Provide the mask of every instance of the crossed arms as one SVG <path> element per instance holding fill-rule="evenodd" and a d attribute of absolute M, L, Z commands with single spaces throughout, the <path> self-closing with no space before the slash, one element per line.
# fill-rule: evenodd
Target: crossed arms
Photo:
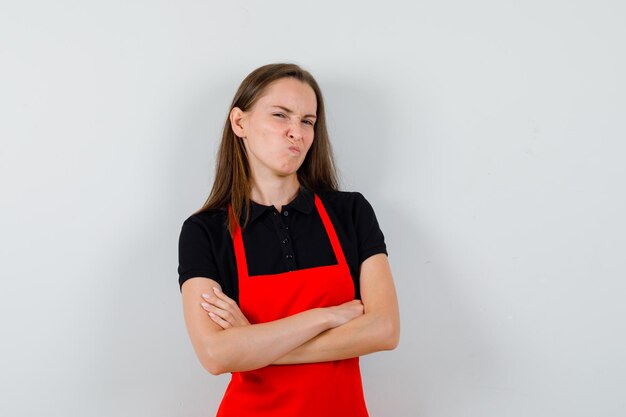
<path fill-rule="evenodd" d="M 385 350 L 392 350 L 398 345 L 400 329 L 398 302 L 390 268 L 385 254 L 378 254 L 368 258 L 360 266 L 360 289 L 362 301 L 355 300 L 338 306 L 312 309 L 281 319 L 265 323 L 249 324 L 235 302 L 222 293 L 219 284 L 208 277 L 197 277 L 186 280 L 181 288 L 185 321 L 194 350 L 204 368 L 215 376 L 224 373 L 256 369 L 272 364 L 290 364 L 318 362 L 345 359 Z"/>

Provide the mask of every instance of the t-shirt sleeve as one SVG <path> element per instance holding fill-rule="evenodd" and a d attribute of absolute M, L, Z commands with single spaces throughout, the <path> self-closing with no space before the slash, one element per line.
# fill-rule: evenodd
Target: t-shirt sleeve
<path fill-rule="evenodd" d="M 188 279 L 194 277 L 205 277 L 213 279 L 222 285 L 214 257 L 214 253 L 211 246 L 211 242 L 207 231 L 203 226 L 192 218 L 188 218 L 183 224 L 180 234 L 179 241 L 179 263 L 178 267 L 179 281 L 179 286 L 182 292 L 182 284 Z"/>
<path fill-rule="evenodd" d="M 356 192 L 354 211 L 355 226 L 357 234 L 358 244 L 359 264 L 371 256 L 380 253 L 388 255 L 383 233 L 380 228 L 375 214 L 371 205 L 361 193 Z"/>

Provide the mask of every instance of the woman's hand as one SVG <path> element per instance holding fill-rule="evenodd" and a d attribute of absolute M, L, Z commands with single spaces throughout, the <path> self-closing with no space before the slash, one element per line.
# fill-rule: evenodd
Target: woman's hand
<path fill-rule="evenodd" d="M 201 296 L 205 300 L 201 305 L 204 310 L 208 313 L 209 317 L 223 329 L 227 329 L 232 327 L 245 326 L 250 325 L 250 323 L 241 311 L 236 302 L 227 296 L 217 287 L 213 287 L 214 294 L 206 293 Z"/>
<path fill-rule="evenodd" d="M 331 328 L 337 327 L 342 325 L 353 319 L 358 317 L 364 314 L 364 308 L 363 303 L 359 300 L 355 300 L 357 299 L 335 306 L 331 307 L 327 307 L 326 310 L 330 313 L 331 323 Z"/>
<path fill-rule="evenodd" d="M 202 294 L 202 298 L 206 301 L 200 304 L 214 322 L 224 329 L 241 326 L 251 325 L 241 311 L 236 302 L 227 296 L 218 288 L 213 287 L 214 294 Z M 340 326 L 355 318 L 364 314 L 364 306 L 360 300 L 351 300 L 351 301 L 335 306 L 324 308 L 328 314 L 328 318 L 331 328 Z"/>

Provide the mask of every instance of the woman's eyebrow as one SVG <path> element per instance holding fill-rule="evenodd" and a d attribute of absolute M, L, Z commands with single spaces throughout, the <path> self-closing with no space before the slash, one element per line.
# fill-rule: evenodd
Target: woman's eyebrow
<path fill-rule="evenodd" d="M 293 111 L 283 106 L 277 105 L 273 105 L 270 107 L 274 107 L 279 108 L 283 110 L 288 113 L 293 113 Z M 312 114 L 308 114 L 308 115 L 303 116 L 306 117 L 316 118 L 316 115 Z"/>

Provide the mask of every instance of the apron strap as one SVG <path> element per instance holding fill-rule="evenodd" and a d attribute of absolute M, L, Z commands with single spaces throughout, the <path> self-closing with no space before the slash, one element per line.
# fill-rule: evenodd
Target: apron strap
<path fill-rule="evenodd" d="M 235 223 L 232 212 L 232 208 L 229 203 L 228 209 L 229 221 L 231 225 L 233 232 L 233 240 L 235 256 L 238 274 L 239 278 L 248 278 L 248 274 L 247 261 L 245 253 L 245 249 L 243 243 L 242 233 L 241 229 L 239 225 Z"/>
<path fill-rule="evenodd" d="M 317 194 L 314 194 L 315 205 L 331 244 L 335 256 L 337 260 L 338 265 L 342 267 L 348 267 L 344 253 L 334 227 L 325 208 Z M 249 278 L 248 271 L 247 262 L 241 229 L 234 221 L 232 217 L 232 209 L 229 204 L 228 210 L 229 220 L 234 227 L 233 234 L 233 241 L 236 261 L 238 274 L 239 278 Z"/>
<path fill-rule="evenodd" d="M 317 208 L 318 212 L 323 223 L 332 246 L 338 265 L 347 267 L 347 264 L 344 253 L 338 238 L 334 227 L 325 208 L 317 194 L 315 194 L 315 204 Z"/>

